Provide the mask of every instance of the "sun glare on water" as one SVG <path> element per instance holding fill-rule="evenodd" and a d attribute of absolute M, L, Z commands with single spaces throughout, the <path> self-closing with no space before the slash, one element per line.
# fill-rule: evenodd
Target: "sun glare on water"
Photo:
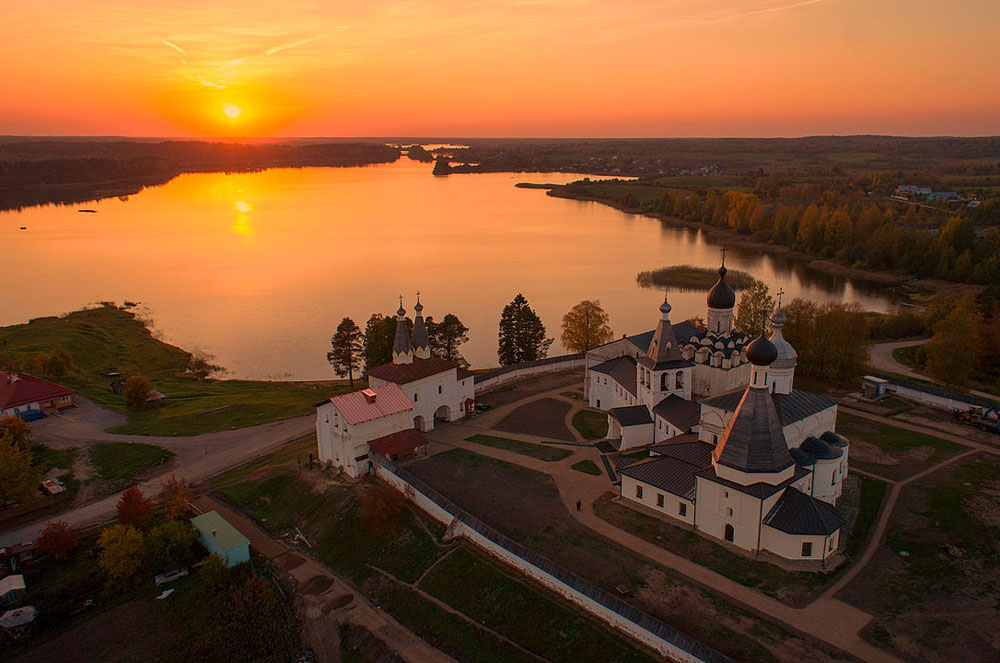
<path fill-rule="evenodd" d="M 234 104 L 227 103 L 222 106 L 223 113 L 229 118 L 232 119 L 236 119 L 240 117 L 243 112 L 242 108 Z"/>

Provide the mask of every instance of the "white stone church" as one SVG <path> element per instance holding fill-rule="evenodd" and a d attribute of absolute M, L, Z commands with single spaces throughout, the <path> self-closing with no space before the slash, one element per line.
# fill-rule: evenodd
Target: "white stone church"
<path fill-rule="evenodd" d="M 393 458 L 416 453 L 427 444 L 420 431 L 431 431 L 436 424 L 463 418 L 474 409 L 474 376 L 455 362 L 432 355 L 418 295 L 416 306 L 412 340 L 407 328 L 405 311 L 400 300 L 391 362 L 369 369 L 367 373 L 369 388 L 331 398 L 318 404 L 316 424 L 319 460 L 355 478 L 368 471 L 371 450 Z"/>
<path fill-rule="evenodd" d="M 753 553 L 766 551 L 787 559 L 823 560 L 838 549 L 843 519 L 833 507 L 840 496 L 848 465 L 848 441 L 835 432 L 837 404 L 832 399 L 793 388 L 797 353 L 781 334 L 786 319 L 780 309 L 771 318 L 774 333 L 748 342 L 744 335 L 731 332 L 735 296 L 725 280 L 725 266 L 708 296 L 708 330 L 700 330 L 689 323 L 670 324 L 667 301 L 660 307 L 661 319 L 654 331 L 616 341 L 588 354 L 586 381 L 590 405 L 609 411 L 609 439 L 620 438 L 620 449 L 646 446 L 651 456 L 619 466 L 622 496 L 695 528 L 700 532 Z"/>

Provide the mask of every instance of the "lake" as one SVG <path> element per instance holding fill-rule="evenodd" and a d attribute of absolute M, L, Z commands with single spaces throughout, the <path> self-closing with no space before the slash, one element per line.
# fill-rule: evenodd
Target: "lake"
<path fill-rule="evenodd" d="M 352 317 L 362 329 L 372 312 L 394 313 L 401 293 L 410 315 L 418 289 L 427 314 L 437 319 L 454 312 L 470 329 L 470 341 L 460 349 L 474 367 L 496 366 L 497 326 L 502 308 L 521 291 L 557 340 L 549 354 L 562 354 L 558 327 L 565 312 L 582 299 L 599 299 L 617 335 L 649 330 L 658 318 L 662 293 L 637 286 L 637 272 L 678 263 L 717 268 L 720 248 L 699 231 L 667 226 L 654 219 L 623 213 L 601 204 L 548 197 L 543 190 L 514 188 L 517 182 L 563 183 L 582 178 L 577 174 L 476 174 L 433 177 L 432 165 L 406 159 L 375 167 L 283 169 L 233 174 L 187 174 L 128 198 L 61 207 L 50 206 L 0 214 L 0 246 L 4 246 L 2 325 L 68 312 L 99 301 L 136 301 L 160 338 L 185 348 L 209 353 L 234 377 L 265 379 L 325 379 L 335 377 L 325 359 L 333 330 L 344 316 Z M 882 289 L 819 273 L 789 259 L 735 248 L 728 253 L 727 266 L 747 271 L 787 295 L 820 301 L 856 301 L 873 310 L 887 310 L 892 304 Z M 705 314 L 704 292 L 670 292 L 674 321 Z"/>

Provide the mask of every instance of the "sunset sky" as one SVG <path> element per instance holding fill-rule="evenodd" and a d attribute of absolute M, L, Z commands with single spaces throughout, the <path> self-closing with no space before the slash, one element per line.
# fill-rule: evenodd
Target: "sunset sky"
<path fill-rule="evenodd" d="M 930 0 L 594 0 L 449 1 L 171 0 L 0 0 L 0 60 L 3 64 L 0 134 L 197 136 L 793 136 L 819 134 L 1000 135 L 1000 1 L 958 0 L 944 4 Z"/>

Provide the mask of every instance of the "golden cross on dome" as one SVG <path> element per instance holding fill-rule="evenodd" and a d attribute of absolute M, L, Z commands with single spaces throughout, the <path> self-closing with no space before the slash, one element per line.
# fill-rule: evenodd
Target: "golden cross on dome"
<path fill-rule="evenodd" d="M 724 266 L 725 261 L 725 257 L 728 250 L 728 249 L 725 245 L 721 248 L 722 260 L 722 266 Z"/>
<path fill-rule="evenodd" d="M 782 296 L 784 293 L 783 288 L 779 290 L 777 294 L 778 302 L 778 309 L 780 309 Z"/>

